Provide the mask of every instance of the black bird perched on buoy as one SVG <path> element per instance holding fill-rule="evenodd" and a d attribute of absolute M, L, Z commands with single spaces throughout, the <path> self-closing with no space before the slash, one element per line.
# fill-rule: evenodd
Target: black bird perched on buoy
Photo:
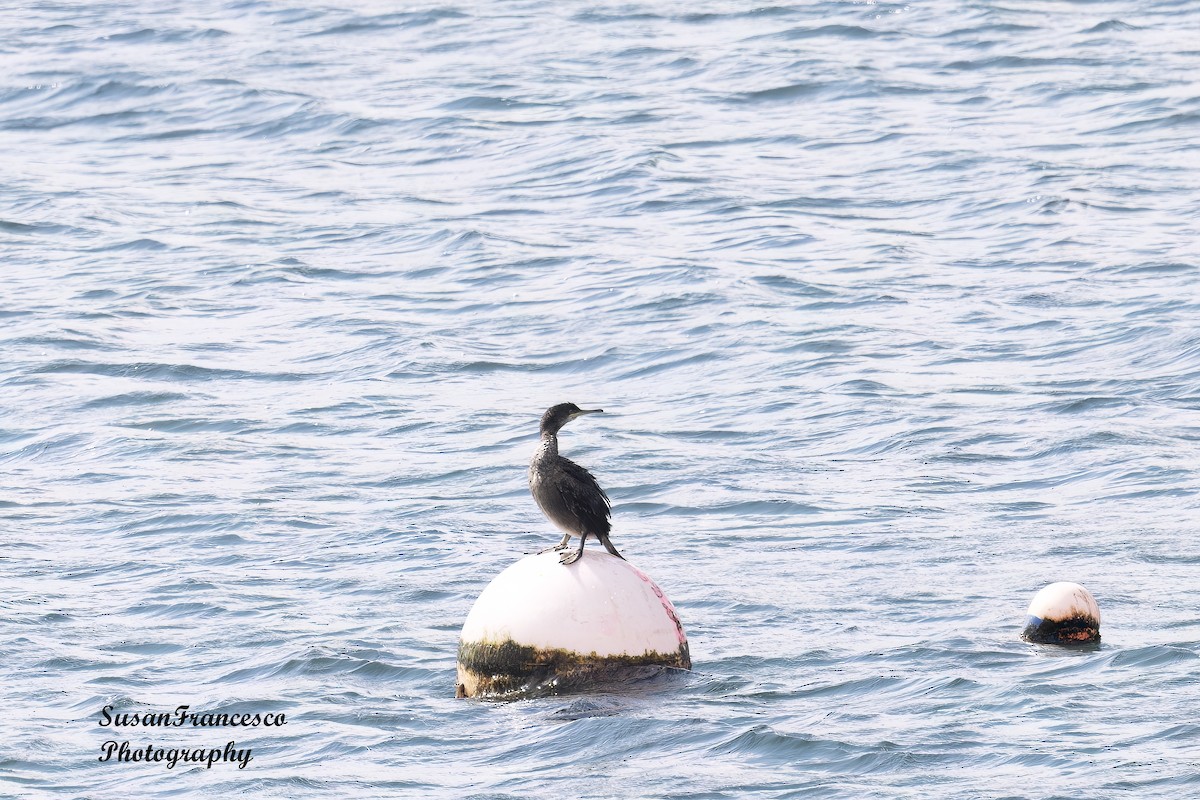
<path fill-rule="evenodd" d="M 565 533 L 563 539 L 553 550 L 565 550 L 572 535 L 580 538 L 579 549 L 573 553 L 563 553 L 559 562 L 570 565 L 581 557 L 587 538 L 594 535 L 610 554 L 624 559 L 609 541 L 611 505 L 609 498 L 589 471 L 559 454 L 557 433 L 568 422 L 584 414 L 601 413 L 602 409 L 584 410 L 572 403 L 562 403 L 549 408 L 542 417 L 540 425 L 541 443 L 530 464 L 529 473 L 530 491 L 538 506 L 552 523 Z"/>

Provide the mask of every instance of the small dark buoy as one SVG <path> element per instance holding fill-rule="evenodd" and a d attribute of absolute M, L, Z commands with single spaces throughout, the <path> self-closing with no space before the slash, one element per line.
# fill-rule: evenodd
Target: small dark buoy
<path fill-rule="evenodd" d="M 1079 584 L 1070 582 L 1056 582 L 1045 587 L 1036 594 L 1029 607 L 1027 623 L 1021 635 L 1023 639 L 1034 643 L 1068 645 L 1093 644 L 1100 641 L 1100 612 L 1097 602 L 1089 591 Z"/>

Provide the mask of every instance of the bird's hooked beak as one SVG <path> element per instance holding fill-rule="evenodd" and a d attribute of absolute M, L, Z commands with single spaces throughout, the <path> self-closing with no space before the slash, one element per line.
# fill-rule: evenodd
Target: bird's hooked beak
<path fill-rule="evenodd" d="M 599 413 L 603 413 L 603 409 L 581 409 L 570 414 L 569 420 L 573 420 L 583 415 Z"/>

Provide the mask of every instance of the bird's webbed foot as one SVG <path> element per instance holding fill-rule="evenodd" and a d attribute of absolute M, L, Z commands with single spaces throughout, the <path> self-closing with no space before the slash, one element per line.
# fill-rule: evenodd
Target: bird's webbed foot
<path fill-rule="evenodd" d="M 564 553 L 559 559 L 561 564 L 565 565 L 569 565 L 575 562 L 582 556 L 588 536 L 586 532 L 580 535 L 580 543 L 578 549 L 572 553 Z M 564 539 L 564 545 L 567 543 Z"/>
<path fill-rule="evenodd" d="M 543 553 L 555 551 L 561 551 L 567 549 L 570 538 L 570 534 L 564 536 L 558 545 L 539 551 L 539 555 Z"/>

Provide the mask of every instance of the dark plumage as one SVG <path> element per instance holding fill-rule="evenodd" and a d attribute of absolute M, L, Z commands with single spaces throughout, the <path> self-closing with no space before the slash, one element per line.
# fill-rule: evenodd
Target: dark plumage
<path fill-rule="evenodd" d="M 584 414 L 601 413 L 601 409 L 583 410 L 570 402 L 550 407 L 541 418 L 541 443 L 530 464 L 529 473 L 530 491 L 539 507 L 551 522 L 565 534 L 556 550 L 565 550 L 572 535 L 580 538 L 579 549 L 573 553 L 564 553 L 559 560 L 564 564 L 572 564 L 581 556 L 588 536 L 595 536 L 609 553 L 623 559 L 609 540 L 611 505 L 608 497 L 588 470 L 558 454 L 557 432 L 571 420 Z"/>

